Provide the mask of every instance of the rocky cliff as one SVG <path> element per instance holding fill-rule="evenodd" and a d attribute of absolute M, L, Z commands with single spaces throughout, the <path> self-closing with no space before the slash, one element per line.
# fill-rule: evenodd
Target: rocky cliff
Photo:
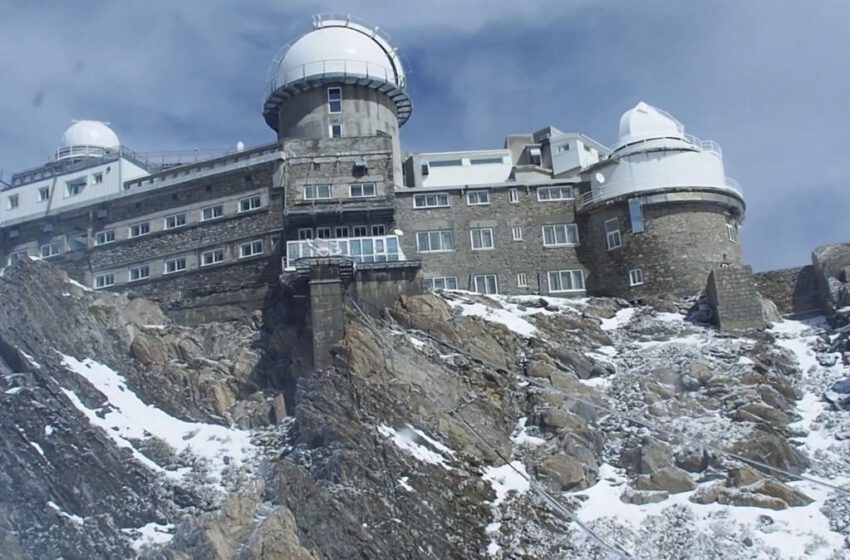
<path fill-rule="evenodd" d="M 349 301 L 345 337 L 332 350 L 334 366 L 318 374 L 308 368 L 310 339 L 292 322 L 284 293 L 275 295 L 265 311 L 236 321 L 180 326 L 147 300 L 87 291 L 45 263 L 25 262 L 6 269 L 0 282 L 0 536 L 1 558 L 291 559 L 506 558 L 846 558 L 849 532 L 850 349 L 847 328 L 817 320 L 775 323 L 768 329 L 733 338 L 685 321 L 686 304 L 636 307 L 611 299 L 488 298 L 460 293 L 404 298 L 389 310 L 365 309 Z"/>

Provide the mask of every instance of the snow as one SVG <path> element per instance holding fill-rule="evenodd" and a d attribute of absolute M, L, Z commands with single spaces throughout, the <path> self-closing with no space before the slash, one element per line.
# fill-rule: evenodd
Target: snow
<path fill-rule="evenodd" d="M 492 536 L 487 548 L 487 553 L 491 556 L 495 556 L 502 547 L 497 543 L 493 540 L 496 536 Z M 485 529 L 485 534 L 492 535 L 499 532 L 502 524 L 499 522 L 491 522 Z"/>
<path fill-rule="evenodd" d="M 22 390 L 23 390 L 23 387 L 15 387 L 5 391 L 5 394 L 12 395 L 16 394 Z"/>
<path fill-rule="evenodd" d="M 511 440 L 514 445 L 519 446 L 527 445 L 528 446 L 538 446 L 546 443 L 546 440 L 542 438 L 534 436 L 528 434 L 526 425 L 527 421 L 527 417 L 520 418 L 511 436 Z"/>
<path fill-rule="evenodd" d="M 439 465 L 450 471 L 451 467 L 447 463 L 453 457 L 454 452 L 443 444 L 429 437 L 419 430 L 408 426 L 398 431 L 384 424 L 383 424 L 377 427 L 380 434 L 390 439 L 400 449 L 411 455 L 418 460 L 430 464 Z M 418 442 L 417 439 L 424 440 L 432 449 Z"/>
<path fill-rule="evenodd" d="M 86 292 L 91 292 L 95 291 L 91 288 L 80 283 L 75 280 L 68 278 L 67 280 L 66 278 L 66 283 L 77 287 L 81 289 Z"/>
<path fill-rule="evenodd" d="M 153 470 L 175 478 L 181 477 L 188 469 L 175 472 L 166 471 L 135 449 L 129 440 L 155 437 L 167 443 L 178 453 L 189 452 L 204 460 L 213 480 L 221 481 L 225 469 L 231 464 L 237 467 L 247 461 L 256 451 L 249 438 L 250 432 L 218 425 L 184 421 L 173 417 L 154 406 L 146 404 L 128 388 L 123 377 L 109 367 L 89 359 L 80 361 L 70 356 L 62 355 L 62 363 L 67 369 L 82 376 L 107 398 L 108 405 L 98 409 L 88 409 L 71 390 L 61 389 L 82 413 L 86 415 L 92 425 L 100 427 L 120 447 L 129 448 L 138 460 Z"/>
<path fill-rule="evenodd" d="M 18 350 L 28 361 L 33 368 L 37 369 L 41 369 L 41 365 L 37 362 L 36 362 L 34 358 L 22 350 L 18 348 Z"/>
<path fill-rule="evenodd" d="M 600 328 L 604 331 L 609 331 L 621 328 L 629 322 L 635 313 L 635 308 L 630 307 L 619 310 L 612 318 L 605 319 L 601 319 L 601 324 Z"/>
<path fill-rule="evenodd" d="M 43 450 L 39 444 L 35 442 L 30 441 L 29 443 L 42 457 L 46 459 L 46 456 Z"/>
<path fill-rule="evenodd" d="M 408 336 L 410 342 L 415 348 L 420 349 L 426 346 L 426 343 L 412 336 Z"/>
<path fill-rule="evenodd" d="M 504 502 L 510 494 L 522 495 L 529 490 L 530 486 L 528 474 L 522 462 L 515 460 L 508 464 L 497 467 L 487 467 L 482 478 L 490 483 L 496 494 L 496 499 L 490 504 L 494 507 L 498 506 Z"/>
<path fill-rule="evenodd" d="M 53 434 L 54 432 L 54 428 L 50 425 L 46 425 L 44 429 L 44 434 L 47 436 L 49 436 Z"/>
<path fill-rule="evenodd" d="M 172 524 L 161 525 L 153 522 L 138 528 L 134 528 L 122 529 L 122 532 L 132 537 L 131 545 L 136 552 L 140 552 L 145 545 L 167 544 L 173 537 L 175 526 Z"/>
<path fill-rule="evenodd" d="M 412 487 L 408 484 L 409 477 L 401 477 L 398 481 L 399 486 L 405 490 L 409 492 L 410 492 L 414 491 Z"/>
<path fill-rule="evenodd" d="M 449 300 L 448 303 L 454 308 L 460 308 L 462 316 L 478 317 L 487 321 L 503 325 L 513 332 L 524 337 L 532 337 L 537 335 L 538 331 L 536 327 L 523 318 L 515 306 L 508 306 L 514 309 L 506 309 L 494 307 L 480 303 L 473 303 L 466 301 Z"/>
<path fill-rule="evenodd" d="M 48 501 L 47 505 L 61 516 L 79 525 L 84 525 L 84 519 L 78 515 L 70 514 L 61 509 L 62 508 L 52 501 Z"/>

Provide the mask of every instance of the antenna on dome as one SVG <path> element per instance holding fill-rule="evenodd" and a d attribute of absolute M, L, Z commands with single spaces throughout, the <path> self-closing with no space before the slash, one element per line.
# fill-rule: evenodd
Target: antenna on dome
<path fill-rule="evenodd" d="M 245 151 L 244 150 L 245 146 L 243 142 L 242 141 L 238 141 L 236 144 L 236 151 L 239 152 Z"/>

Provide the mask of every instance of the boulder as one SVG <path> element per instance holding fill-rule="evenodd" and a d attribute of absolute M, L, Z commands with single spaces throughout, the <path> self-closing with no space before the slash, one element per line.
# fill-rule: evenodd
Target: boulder
<path fill-rule="evenodd" d="M 759 402 L 750 402 L 738 408 L 735 415 L 735 419 L 742 421 L 759 421 L 767 423 L 774 427 L 781 427 L 787 425 L 791 421 L 789 416 L 784 412 L 778 409 Z"/>
<path fill-rule="evenodd" d="M 595 482 L 595 474 L 588 472 L 583 462 L 573 457 L 565 455 L 553 455 L 542 460 L 537 469 L 538 476 L 545 480 L 550 488 L 555 491 L 578 490 L 587 488 Z"/>
<path fill-rule="evenodd" d="M 727 474 L 727 486 L 738 488 L 751 485 L 763 479 L 764 475 L 749 466 L 731 468 Z"/>
<path fill-rule="evenodd" d="M 845 269 L 850 266 L 850 243 L 839 243 L 841 244 L 826 245 L 818 247 L 812 252 L 812 261 L 816 276 L 816 281 L 821 302 L 825 309 L 830 312 L 850 304 L 850 296 L 847 289 L 848 279 L 845 274 Z"/>
<path fill-rule="evenodd" d="M 752 491 L 764 495 L 780 499 L 787 504 L 792 507 L 806 506 L 814 501 L 804 493 L 784 483 L 774 480 L 761 480 L 751 488 Z"/>
<path fill-rule="evenodd" d="M 652 482 L 662 490 L 672 493 L 678 493 L 692 490 L 697 486 L 686 471 L 674 466 L 668 466 L 653 473 L 650 478 Z"/>
<path fill-rule="evenodd" d="M 667 444 L 655 439 L 647 438 L 641 442 L 638 446 L 626 447 L 621 456 L 621 464 L 630 471 L 636 474 L 651 474 L 662 468 L 672 465 L 673 461 L 673 455 L 671 449 Z"/>
<path fill-rule="evenodd" d="M 678 451 L 675 456 L 675 464 L 680 468 L 691 473 L 699 473 L 704 471 L 708 468 L 709 462 L 709 455 L 705 449 L 694 447 L 687 447 Z"/>
<path fill-rule="evenodd" d="M 716 484 L 715 485 L 701 486 L 688 498 L 691 502 L 704 505 L 714 503 L 718 503 L 724 505 L 731 505 L 745 507 L 756 507 L 774 510 L 780 510 L 785 509 L 789 506 L 781 499 L 761 494 L 723 487 L 722 485 Z"/>
<path fill-rule="evenodd" d="M 792 446 L 788 441 L 775 433 L 762 430 L 755 430 L 750 436 L 735 443 L 732 447 L 732 451 L 746 458 L 759 461 L 780 469 L 802 471 L 809 467 L 809 462 L 805 455 Z"/>
<path fill-rule="evenodd" d="M 665 491 L 647 491 L 635 490 L 627 487 L 626 489 L 620 497 L 620 500 L 626 503 L 637 505 L 642 505 L 661 502 L 665 500 L 669 497 L 669 493 Z"/>
<path fill-rule="evenodd" d="M 140 362 L 147 366 L 166 363 L 168 360 L 168 352 L 166 347 L 159 338 L 145 333 L 139 333 L 133 341 L 130 347 L 131 355 Z"/>

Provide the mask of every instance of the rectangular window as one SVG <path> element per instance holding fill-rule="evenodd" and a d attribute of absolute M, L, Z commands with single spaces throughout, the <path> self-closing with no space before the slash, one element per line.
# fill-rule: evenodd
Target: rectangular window
<path fill-rule="evenodd" d="M 473 291 L 485 294 L 498 294 L 498 283 L 497 276 L 493 274 L 488 274 L 486 275 L 479 275 L 473 276 Z"/>
<path fill-rule="evenodd" d="M 368 230 L 367 226 L 363 225 L 359 225 L 357 226 L 353 226 L 353 237 L 357 238 L 358 237 L 366 237 L 368 234 Z"/>
<path fill-rule="evenodd" d="M 92 177 L 92 183 L 95 184 L 99 184 L 103 183 L 103 173 L 101 172 L 97 172 L 99 173 L 94 173 Z"/>
<path fill-rule="evenodd" d="M 541 149 L 537 147 L 530 147 L 528 151 L 529 157 L 529 164 L 536 166 L 542 166 L 542 160 Z"/>
<path fill-rule="evenodd" d="M 164 217 L 164 230 L 172 229 L 180 227 L 186 225 L 186 213 L 181 213 Z"/>
<path fill-rule="evenodd" d="M 557 151 L 558 153 L 562 153 L 570 150 L 570 145 L 571 144 L 567 143 L 557 147 Z"/>
<path fill-rule="evenodd" d="M 19 251 L 15 251 L 10 253 L 8 257 L 8 265 L 14 264 L 27 257 L 27 253 L 24 249 Z"/>
<path fill-rule="evenodd" d="M 142 280 L 150 277 L 150 270 L 148 265 L 145 265 L 129 269 L 128 281 L 132 282 Z"/>
<path fill-rule="evenodd" d="M 516 276 L 517 280 L 517 287 L 524 288 L 528 288 L 527 274 L 523 272 L 522 273 L 518 273 Z"/>
<path fill-rule="evenodd" d="M 492 228 L 475 228 L 470 230 L 471 244 L 472 250 L 484 250 L 493 249 L 494 247 L 493 233 Z"/>
<path fill-rule="evenodd" d="M 512 237 L 513 241 L 522 241 L 523 239 L 522 227 L 520 226 L 513 226 L 512 229 Z"/>
<path fill-rule="evenodd" d="M 644 225 L 642 205 L 639 199 L 630 199 L 628 203 L 631 226 L 633 233 L 644 233 Z"/>
<path fill-rule="evenodd" d="M 37 202 L 43 202 L 49 200 L 50 191 L 48 186 L 38 188 Z"/>
<path fill-rule="evenodd" d="M 314 230 L 311 228 L 298 228 L 298 240 L 309 240 L 314 238 Z"/>
<path fill-rule="evenodd" d="M 473 191 L 467 193 L 467 205 L 486 205 L 490 203 L 489 198 L 489 191 Z"/>
<path fill-rule="evenodd" d="M 439 252 L 452 251 L 455 249 L 454 242 L 454 235 L 452 230 L 439 230 L 435 231 L 417 232 L 417 248 L 420 253 L 427 252 Z"/>
<path fill-rule="evenodd" d="M 115 240 L 115 230 L 104 230 L 96 233 L 95 236 L 95 245 L 102 245 L 114 242 Z"/>
<path fill-rule="evenodd" d="M 519 201 L 519 194 L 517 189 L 509 189 L 509 202 L 512 203 L 518 203 Z"/>
<path fill-rule="evenodd" d="M 608 250 L 613 250 L 622 247 L 622 238 L 619 226 L 619 222 L 616 217 L 605 222 L 605 227 Z"/>
<path fill-rule="evenodd" d="M 733 243 L 738 243 L 738 224 L 733 220 L 727 219 L 726 223 L 727 235 L 728 240 Z"/>
<path fill-rule="evenodd" d="M 255 195 L 249 197 L 243 198 L 239 200 L 239 212 L 245 212 L 261 208 L 262 204 L 262 200 L 261 195 Z"/>
<path fill-rule="evenodd" d="M 629 282 L 630 286 L 636 286 L 643 285 L 644 281 L 643 279 L 642 270 L 638 268 L 629 271 Z"/>
<path fill-rule="evenodd" d="M 202 253 L 201 258 L 201 266 L 209 266 L 215 264 L 220 263 L 224 261 L 224 248 L 218 248 L 217 249 L 209 250 Z"/>
<path fill-rule="evenodd" d="M 328 112 L 332 114 L 338 114 L 342 112 L 342 87 L 332 87 L 327 89 Z"/>
<path fill-rule="evenodd" d="M 458 290 L 458 281 L 457 277 L 452 276 L 450 277 L 435 277 L 427 279 L 426 280 L 427 287 L 432 290 Z"/>
<path fill-rule="evenodd" d="M 12 210 L 18 208 L 19 204 L 19 195 L 17 194 L 7 196 L 7 204 L 6 206 L 7 210 Z"/>
<path fill-rule="evenodd" d="M 448 207 L 450 206 L 449 195 L 446 193 L 435 193 L 433 194 L 422 194 L 414 196 L 414 208 L 427 208 Z"/>
<path fill-rule="evenodd" d="M 550 292 L 576 292 L 584 290 L 584 274 L 582 270 L 562 270 L 558 271 L 551 271 L 547 273 Z"/>
<path fill-rule="evenodd" d="M 259 239 L 261 240 L 256 240 L 246 243 L 241 244 L 239 248 L 239 258 L 244 258 L 263 254 L 263 240 Z"/>
<path fill-rule="evenodd" d="M 331 190 L 330 185 L 324 184 L 326 185 L 304 185 L 304 199 L 310 200 L 331 199 Z"/>
<path fill-rule="evenodd" d="M 87 182 L 85 177 L 80 177 L 82 178 L 75 179 L 66 183 L 66 197 L 77 196 L 83 192 L 86 186 Z"/>
<path fill-rule="evenodd" d="M 187 262 L 185 258 L 181 257 L 181 258 L 170 259 L 165 262 L 164 274 L 170 274 L 187 270 Z"/>
<path fill-rule="evenodd" d="M 542 228 L 544 244 L 545 247 L 570 246 L 579 245 L 578 229 L 576 224 L 556 224 L 554 225 L 544 225 Z"/>
<path fill-rule="evenodd" d="M 348 238 L 349 236 L 349 227 L 347 226 L 336 226 L 335 229 L 335 237 L 338 238 Z"/>
<path fill-rule="evenodd" d="M 95 288 L 99 289 L 102 288 L 109 287 L 114 285 L 114 274 L 110 273 L 95 276 Z"/>
<path fill-rule="evenodd" d="M 203 208 L 201 212 L 201 221 L 206 221 L 211 220 L 222 217 L 224 213 L 223 205 L 216 205 Z"/>
<path fill-rule="evenodd" d="M 359 184 L 354 184 L 350 185 L 350 198 L 359 198 L 372 197 L 376 196 L 376 187 L 375 183 L 363 183 Z"/>
<path fill-rule="evenodd" d="M 42 258 L 46 259 L 51 258 L 57 256 L 61 253 L 61 243 L 57 241 L 48 244 L 42 245 L 40 249 L 40 254 Z"/>
<path fill-rule="evenodd" d="M 573 188 L 569 186 L 554 186 L 552 187 L 538 187 L 537 192 L 538 201 L 544 202 L 574 200 Z"/>
<path fill-rule="evenodd" d="M 316 227 L 316 237 L 319 239 L 330 239 L 332 236 L 332 227 Z"/>
<path fill-rule="evenodd" d="M 329 124 L 329 138 L 341 138 L 343 135 L 343 128 L 342 124 Z"/>
<path fill-rule="evenodd" d="M 129 227 L 129 237 L 134 238 L 146 235 L 150 233 L 150 226 L 149 222 L 141 222 L 143 223 L 134 224 Z"/>

